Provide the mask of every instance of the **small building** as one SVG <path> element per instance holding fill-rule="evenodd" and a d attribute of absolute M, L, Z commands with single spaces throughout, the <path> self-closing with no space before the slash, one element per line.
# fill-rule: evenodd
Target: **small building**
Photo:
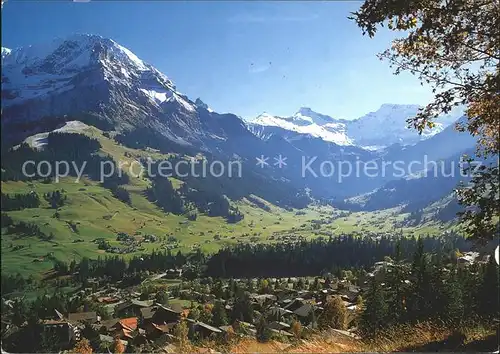
<path fill-rule="evenodd" d="M 290 325 L 284 322 L 274 321 L 270 323 L 269 322 L 268 328 L 273 329 L 280 331 L 282 330 L 286 330 L 290 329 Z"/>
<path fill-rule="evenodd" d="M 293 311 L 277 306 L 273 306 L 269 308 L 267 312 L 270 318 L 272 318 L 278 321 L 279 321 L 284 318 L 293 315 Z"/>
<path fill-rule="evenodd" d="M 172 330 L 178 323 L 179 322 L 174 322 L 162 324 L 157 324 L 150 322 L 147 323 L 143 325 L 144 330 L 145 328 L 146 333 L 146 337 L 150 340 L 156 340 L 159 338 L 166 338 L 171 335 Z"/>
<path fill-rule="evenodd" d="M 99 303 L 110 304 L 119 302 L 119 299 L 117 297 L 111 296 L 104 296 L 102 297 L 98 297 L 97 300 Z"/>
<path fill-rule="evenodd" d="M 200 339 L 210 338 L 211 337 L 222 334 L 223 332 L 220 328 L 214 327 L 205 323 L 188 319 L 187 319 L 189 326 L 189 333 L 190 337 L 194 335 L 196 333 L 198 334 Z"/>
<path fill-rule="evenodd" d="M 290 301 L 289 301 L 284 305 L 284 309 L 288 310 L 293 312 L 304 305 L 306 302 L 304 298 L 298 297 L 294 299 Z"/>
<path fill-rule="evenodd" d="M 292 335 L 290 332 L 283 330 L 277 330 L 272 328 L 268 328 L 271 333 L 278 335 L 283 335 L 289 337 L 293 337 L 293 333 Z"/>
<path fill-rule="evenodd" d="M 351 285 L 350 286 L 338 290 L 337 293 L 342 299 L 343 300 L 348 302 L 353 303 L 355 302 L 359 294 L 359 287 Z"/>
<path fill-rule="evenodd" d="M 302 324 L 307 325 L 310 323 L 313 317 L 318 318 L 318 317 L 323 309 L 322 307 L 316 306 L 310 303 L 305 303 L 303 306 L 293 311 L 297 318 Z"/>
<path fill-rule="evenodd" d="M 116 324 L 120 321 L 116 318 L 112 318 L 114 319 L 102 320 L 98 323 L 94 324 L 92 327 L 100 333 L 103 334 L 107 334 L 111 332 Z"/>
<path fill-rule="evenodd" d="M 129 340 L 134 338 L 134 333 L 137 329 L 138 323 L 137 317 L 131 317 L 122 319 L 121 319 L 116 323 L 112 327 L 110 332 L 113 338 L 118 337 L 121 339 Z"/>
<path fill-rule="evenodd" d="M 314 311 L 314 308 L 312 304 L 306 303 L 292 312 L 300 318 L 307 318 L 311 316 L 311 312 Z"/>
<path fill-rule="evenodd" d="M 467 252 L 462 255 L 463 256 L 458 257 L 457 262 L 458 266 L 461 267 L 469 266 L 479 260 L 479 253 L 477 252 Z"/>
<path fill-rule="evenodd" d="M 164 277 L 168 279 L 171 279 L 180 278 L 182 274 L 182 269 L 175 269 L 171 268 L 173 269 L 169 269 L 164 273 L 166 273 Z"/>
<path fill-rule="evenodd" d="M 154 303 L 151 301 L 144 301 L 133 299 L 131 300 L 117 304 L 114 309 L 115 318 L 116 317 L 120 318 L 124 317 L 133 316 L 137 317 L 141 315 L 140 310 L 141 308 L 145 308 L 149 307 Z"/>
<path fill-rule="evenodd" d="M 182 306 L 176 304 L 168 307 L 162 306 L 164 305 L 159 305 L 151 319 L 152 322 L 156 324 L 162 324 L 176 322 L 180 321 L 183 311 Z"/>
<path fill-rule="evenodd" d="M 85 324 L 83 323 L 94 324 L 98 322 L 99 322 L 100 318 L 95 311 L 90 312 L 70 313 L 68 315 L 68 321 L 72 323 L 80 323 Z"/>
<path fill-rule="evenodd" d="M 67 349 L 71 347 L 76 341 L 80 339 L 80 334 L 77 328 L 66 320 L 62 319 L 54 320 L 51 319 L 42 321 L 42 325 L 43 331 L 47 336 L 47 338 L 57 338 L 57 342 L 59 343 L 61 349 Z"/>
<path fill-rule="evenodd" d="M 144 308 L 141 308 L 140 311 L 140 317 L 142 321 L 147 321 L 152 319 L 155 312 L 156 308 L 152 307 L 148 307 Z"/>

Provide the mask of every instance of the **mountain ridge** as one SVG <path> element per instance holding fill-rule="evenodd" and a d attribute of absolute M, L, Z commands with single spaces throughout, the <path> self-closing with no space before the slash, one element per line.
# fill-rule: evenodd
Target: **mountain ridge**
<path fill-rule="evenodd" d="M 206 153 L 227 159 L 237 158 L 251 166 L 253 173 L 293 186 L 298 193 L 305 188 L 314 189 L 314 196 L 336 196 L 348 197 L 368 192 L 386 182 L 390 177 L 370 178 L 366 176 L 347 179 L 340 183 L 331 178 L 302 177 L 300 159 L 318 157 L 317 170 L 321 161 L 337 162 L 341 160 L 355 164 L 359 160 L 363 163 L 374 160 L 380 163 L 382 158 L 393 159 L 405 156 L 406 146 L 392 146 L 384 150 L 374 151 L 359 146 L 349 135 L 349 127 L 364 119 L 373 123 L 378 130 L 386 125 L 369 115 L 354 122 L 335 118 L 318 113 L 307 107 L 301 107 L 292 117 L 276 117 L 269 115 L 262 118 L 275 119 L 274 126 L 250 123 L 231 113 L 221 114 L 213 111 L 200 99 L 192 100 L 178 91 L 173 81 L 153 66 L 144 62 L 129 50 L 113 41 L 96 35 L 72 35 L 66 40 L 58 38 L 48 44 L 2 51 L 2 142 L 20 143 L 30 136 L 60 128 L 65 121 L 76 121 L 113 131 L 120 143 L 137 148 L 149 147 L 167 152 L 190 150 L 189 154 Z M 266 170 L 255 168 L 255 157 L 262 154 L 271 158 L 282 154 L 288 158 L 283 170 L 270 163 Z M 409 148 L 418 159 L 425 152 L 421 144 L 432 151 L 441 151 L 440 139 L 430 139 L 416 142 Z M 468 147 L 458 144 L 461 140 L 457 139 L 457 143 L 441 157 L 446 157 Z M 401 111 L 397 105 L 385 104 L 381 108 L 384 112 Z M 402 110 L 405 116 L 419 108 L 415 105 L 404 105 Z M 404 119 L 400 117 L 402 129 L 406 131 Z M 51 118 L 52 126 L 48 127 L 46 116 Z M 440 131 L 434 131 L 432 137 L 440 137 Z M 284 122 L 289 125 L 283 128 L 278 125 Z M 379 117 L 387 122 L 386 114 Z"/>
<path fill-rule="evenodd" d="M 215 113 L 199 99 L 193 101 L 178 91 L 174 83 L 154 66 L 143 61 L 131 51 L 111 39 L 91 34 L 73 34 L 66 37 L 58 37 L 49 42 L 11 49 L 2 47 L 2 107 L 5 111 L 4 120 L 8 123 L 12 114 L 19 120 L 36 120 L 33 111 L 39 112 L 39 116 L 54 116 L 73 113 L 72 108 L 78 112 L 91 111 L 125 127 L 135 126 L 141 119 L 147 122 L 147 116 L 156 116 L 170 109 L 182 111 L 188 115 L 199 109 Z M 416 113 L 421 106 L 411 104 L 403 105 L 385 103 L 378 110 L 353 120 L 339 119 L 319 113 L 308 107 L 302 107 L 291 117 L 278 117 L 265 112 L 246 124 L 250 126 L 280 127 L 286 130 L 321 138 L 326 141 L 345 146 L 354 145 L 371 149 L 386 147 L 394 143 L 412 144 L 439 133 L 457 117 L 455 113 L 441 123 L 439 119 L 433 131 L 424 131 L 422 136 L 407 128 L 405 120 Z M 165 135 L 181 144 L 190 143 L 186 136 L 177 136 L 179 132 L 187 126 L 193 128 L 184 118 L 175 120 L 175 129 L 166 128 L 164 124 L 150 123 Z M 121 112 L 109 112 L 105 106 L 111 101 L 123 101 L 123 97 L 112 97 L 107 93 L 112 90 L 119 91 L 121 96 L 124 90 L 132 90 L 134 96 L 122 105 Z M 70 94 L 78 86 L 81 91 L 85 88 L 90 92 L 83 93 L 88 99 L 85 105 Z M 56 99 L 56 95 L 64 96 L 65 101 L 73 101 L 72 107 Z M 18 107 L 27 103 L 32 106 L 28 112 Z M 190 131 L 191 135 L 200 135 L 199 128 L 197 132 Z M 135 122 L 125 117 L 135 115 Z M 116 119 L 119 114 L 126 119 Z M 89 91 L 96 91 L 97 98 Z"/>
<path fill-rule="evenodd" d="M 432 131 L 427 129 L 420 135 L 407 127 L 406 119 L 410 118 L 416 115 L 421 106 L 410 104 L 391 104 L 385 103 L 376 111 L 353 120 L 337 119 L 330 116 L 318 113 L 307 107 L 301 107 L 294 115 L 287 117 L 274 116 L 265 112 L 249 122 L 251 126 L 276 127 L 303 134 L 308 134 L 339 145 L 354 145 L 370 149 L 376 149 L 383 148 L 395 143 L 401 143 L 405 145 L 410 145 L 429 138 L 439 133 L 458 119 L 463 111 L 458 110 L 446 116 L 437 119 L 436 126 Z"/>

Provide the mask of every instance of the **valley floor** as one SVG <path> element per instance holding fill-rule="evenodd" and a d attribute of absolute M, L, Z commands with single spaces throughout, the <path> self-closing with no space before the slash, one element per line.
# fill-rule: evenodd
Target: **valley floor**
<path fill-rule="evenodd" d="M 228 223 L 223 217 L 209 217 L 200 213 L 194 222 L 185 216 L 164 212 L 146 197 L 146 189 L 151 186 L 151 181 L 143 177 L 132 177 L 124 187 L 130 195 L 131 203 L 127 204 L 115 198 L 110 190 L 102 187 L 100 183 L 84 177 L 76 183 L 74 178 L 67 177 L 48 183 L 41 181 L 2 181 L 2 193 L 9 195 L 20 193 L 25 194 L 35 191 L 43 202 L 39 207 L 13 211 L 1 210 L 15 222 L 35 224 L 43 233 L 55 235 L 53 239 L 45 241 L 33 236 L 10 233 L 6 228 L 2 228 L 2 274 L 19 272 L 24 276 L 31 275 L 40 276 L 51 269 L 55 259 L 68 262 L 86 257 L 93 259 L 113 254 L 98 248 L 97 240 L 102 239 L 118 252 L 125 246 L 117 240 L 117 233 L 125 233 L 133 237 L 139 246 L 120 254 L 128 257 L 158 249 L 187 252 L 197 249 L 210 253 L 228 245 L 242 243 L 253 243 L 292 242 L 302 239 L 336 236 L 341 234 L 370 235 L 390 234 L 419 235 L 440 235 L 455 228 L 450 224 L 443 224 L 425 217 L 417 226 L 409 226 L 405 221 L 409 214 L 403 214 L 398 208 L 369 212 L 348 212 L 326 206 L 312 205 L 302 210 L 285 210 L 254 196 L 261 206 L 245 198 L 231 202 L 244 215 L 244 219 L 236 223 Z M 129 148 L 119 144 L 97 128 L 87 126 L 79 132 L 97 140 L 101 145 L 101 152 L 110 156 L 116 161 L 132 162 L 147 157 L 165 160 L 169 156 L 156 152 Z M 53 210 L 42 195 L 60 190 L 67 198 L 63 206 Z M 173 188 L 180 188 L 182 181 L 171 178 Z M 145 236 L 155 235 L 153 242 L 146 242 Z"/>
<path fill-rule="evenodd" d="M 368 235 L 402 233 L 406 235 L 439 235 L 451 226 L 430 222 L 411 227 L 399 226 L 407 216 L 394 209 L 371 212 L 348 212 L 324 206 L 313 206 L 301 211 L 288 211 L 269 204 L 270 211 L 263 210 L 245 199 L 234 203 L 245 215 L 244 219 L 234 224 L 227 223 L 223 218 L 199 215 L 196 221 L 190 221 L 184 216 L 166 214 L 145 198 L 144 187 L 128 186 L 132 201 L 130 206 L 115 199 L 109 190 L 102 188 L 95 182 L 86 179 L 77 184 L 65 179 L 58 184 L 45 184 L 41 182 L 2 182 L 2 192 L 7 194 L 36 192 L 40 195 L 62 189 L 67 196 L 67 203 L 56 212 L 46 203 L 37 208 L 6 212 L 15 221 L 35 223 L 43 232 L 54 234 L 54 239 L 47 242 L 34 237 L 8 233 L 6 229 L 2 229 L 2 273 L 18 272 L 23 275 L 42 274 L 52 268 L 54 259 L 69 262 L 74 259 L 79 260 L 83 257 L 95 258 L 113 254 L 98 248 L 95 240 L 101 238 L 112 246 L 123 247 L 116 239 L 118 233 L 125 233 L 132 236 L 140 243 L 140 247 L 123 255 L 127 257 L 158 249 L 187 252 L 200 248 L 204 252 L 212 252 L 231 244 L 260 242 L 269 243 L 282 241 L 286 242 L 347 234 Z M 155 235 L 159 240 L 152 242 L 143 242 L 146 235 Z"/>

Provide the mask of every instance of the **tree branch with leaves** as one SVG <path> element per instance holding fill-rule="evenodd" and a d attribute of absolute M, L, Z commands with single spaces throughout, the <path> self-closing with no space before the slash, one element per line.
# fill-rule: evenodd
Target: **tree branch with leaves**
<path fill-rule="evenodd" d="M 500 1 L 493 0 L 365 0 L 364 5 L 349 18 L 356 22 L 364 34 L 374 38 L 379 28 L 385 27 L 394 32 L 401 32 L 402 36 L 392 41 L 392 46 L 378 55 L 381 60 L 387 60 L 394 69 L 396 75 L 403 71 L 409 72 L 418 77 L 422 85 L 426 84 L 431 85 L 435 98 L 415 116 L 407 120 L 408 125 L 421 133 L 427 128 L 433 128 L 437 117 L 450 111 L 457 106 L 465 106 L 467 121 L 456 126 L 459 131 L 466 131 L 477 138 L 477 157 L 486 159 L 496 156 L 496 163 L 482 169 L 466 190 L 458 190 L 457 196 L 462 205 L 472 207 L 460 215 L 462 221 L 473 238 L 484 240 L 492 239 L 498 232 L 498 226 L 485 227 L 484 220 L 494 223 L 498 216 L 500 208 L 498 193 L 498 181 L 489 177 L 498 173 L 498 157 L 500 142 Z M 483 189 L 486 180 L 489 187 Z"/>

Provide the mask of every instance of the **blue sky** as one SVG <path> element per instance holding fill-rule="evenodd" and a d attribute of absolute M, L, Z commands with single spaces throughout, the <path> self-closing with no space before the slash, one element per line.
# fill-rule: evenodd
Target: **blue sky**
<path fill-rule="evenodd" d="M 362 35 L 360 29 L 346 17 L 360 6 L 362 2 L 231 2 L 227 1 L 185 2 L 94 1 L 87 3 L 72 3 L 68 1 L 34 2 L 19 0 L 8 0 L 2 10 L 2 46 L 10 48 L 42 42 L 73 33 L 92 33 L 111 38 L 131 50 L 143 60 L 155 66 L 175 82 L 179 90 L 193 99 L 200 97 L 217 112 L 231 112 L 248 119 L 265 111 L 277 115 L 291 115 L 302 106 L 310 107 L 316 111 L 338 118 L 353 119 L 375 110 L 383 103 L 407 103 L 426 104 L 432 96 L 429 89 L 421 86 L 416 78 L 409 75 L 394 76 L 387 62 L 381 62 L 375 55 L 390 45 L 393 33 L 381 32 L 374 40 Z"/>

